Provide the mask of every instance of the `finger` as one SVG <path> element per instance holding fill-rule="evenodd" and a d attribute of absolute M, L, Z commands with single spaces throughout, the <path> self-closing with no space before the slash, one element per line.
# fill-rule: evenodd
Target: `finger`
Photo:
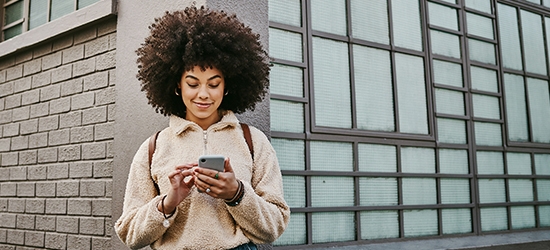
<path fill-rule="evenodd" d="M 231 165 L 229 157 L 226 157 L 224 163 L 224 172 L 228 172 L 232 173 L 234 172 Z"/>
<path fill-rule="evenodd" d="M 180 165 L 176 166 L 176 170 L 182 171 L 194 168 L 195 167 L 199 165 L 196 163 L 187 163 L 189 164 Z"/>

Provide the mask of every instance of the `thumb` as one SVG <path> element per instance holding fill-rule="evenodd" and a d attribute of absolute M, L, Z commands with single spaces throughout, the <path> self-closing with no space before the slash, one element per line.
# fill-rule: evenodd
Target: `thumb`
<path fill-rule="evenodd" d="M 229 172 L 233 173 L 234 172 L 232 166 L 231 166 L 229 157 L 226 157 L 224 163 L 224 172 Z"/>

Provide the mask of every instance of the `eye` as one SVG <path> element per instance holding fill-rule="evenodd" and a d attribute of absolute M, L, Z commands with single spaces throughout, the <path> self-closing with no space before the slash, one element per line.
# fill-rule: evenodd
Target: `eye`
<path fill-rule="evenodd" d="M 217 88 L 220 84 L 221 83 L 216 83 L 214 84 L 209 84 L 209 87 L 213 88 Z"/>
<path fill-rule="evenodd" d="M 199 84 L 197 83 L 191 83 L 187 82 L 187 85 L 192 88 L 195 88 L 199 86 Z"/>

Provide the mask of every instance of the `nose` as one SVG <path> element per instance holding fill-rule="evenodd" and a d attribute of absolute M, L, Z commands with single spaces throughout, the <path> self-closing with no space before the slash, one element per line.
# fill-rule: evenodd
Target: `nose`
<path fill-rule="evenodd" d="M 209 93 L 208 94 L 208 89 L 206 85 L 201 85 L 200 89 L 199 87 L 198 97 L 201 99 L 208 99 Z"/>

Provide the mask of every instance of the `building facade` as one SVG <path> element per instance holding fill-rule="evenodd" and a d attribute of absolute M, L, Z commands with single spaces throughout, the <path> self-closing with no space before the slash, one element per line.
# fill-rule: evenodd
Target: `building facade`
<path fill-rule="evenodd" d="M 277 249 L 324 248 L 336 246 L 382 246 L 386 249 L 404 249 L 400 242 L 428 249 L 474 247 L 550 240 L 550 126 L 550 0 L 261 0 L 202 0 L 194 3 L 233 13 L 258 33 L 273 61 L 269 96 L 252 111 L 239 116 L 242 120 L 259 128 L 270 136 L 281 166 L 285 195 L 292 212 L 288 229 L 272 246 Z M 121 214 L 126 178 L 132 158 L 139 145 L 153 133 L 167 125 L 167 119 L 150 108 L 135 76 L 137 72 L 135 51 L 146 36 L 152 20 L 167 11 L 186 8 L 194 1 L 70 0 L 4 0 L 0 11 L 2 32 L 0 40 L 0 249 L 125 249 L 113 232 L 112 225 Z"/>

